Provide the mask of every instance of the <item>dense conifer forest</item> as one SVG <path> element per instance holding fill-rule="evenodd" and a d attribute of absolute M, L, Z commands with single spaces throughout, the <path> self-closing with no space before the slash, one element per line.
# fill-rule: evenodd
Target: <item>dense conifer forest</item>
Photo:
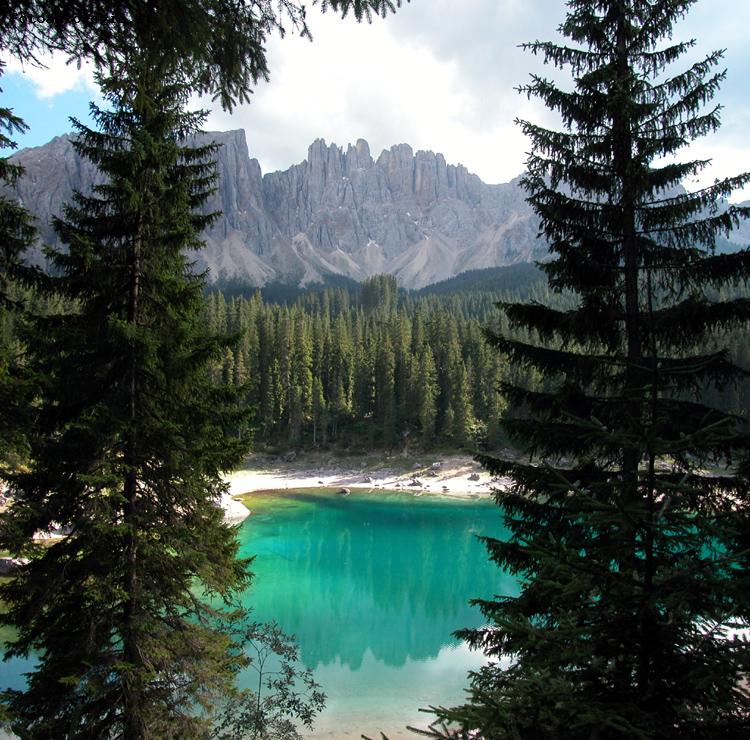
<path fill-rule="evenodd" d="M 225 350 L 223 359 L 212 366 L 213 381 L 239 388 L 242 403 L 252 411 L 245 427 L 231 430 L 233 435 L 252 436 L 255 449 L 320 448 L 359 451 L 365 449 L 492 449 L 508 444 L 499 423 L 505 415 L 523 413 L 523 409 L 509 409 L 497 389 L 500 382 L 521 382 L 540 391 L 546 387 L 544 377 L 532 370 L 520 370 L 507 363 L 485 342 L 485 330 L 510 332 L 504 314 L 496 307 L 497 302 L 518 301 L 564 305 L 565 298 L 550 292 L 542 274 L 530 264 L 471 272 L 418 291 L 403 291 L 391 276 L 377 276 L 359 285 L 312 287 L 306 290 L 248 289 L 212 290 L 206 293 L 205 322 L 209 331 L 235 334 L 239 340 Z M 747 415 L 750 404 L 750 382 L 706 391 L 706 401 L 730 412 Z M 736 330 L 727 337 L 715 336 L 715 345 L 728 345 L 737 363 L 750 368 L 750 338 L 747 331 Z M 0 343 L 6 352 L 18 353 L 18 316 L 5 311 L 0 326 Z M 18 292 L 32 313 L 55 313 L 65 309 L 63 299 Z M 538 338 L 520 330 L 513 330 L 520 340 L 538 342 Z"/>
<path fill-rule="evenodd" d="M 505 413 L 519 413 L 523 410 L 507 409 L 496 389 L 505 380 L 539 390 L 545 389 L 545 379 L 535 371 L 513 368 L 483 340 L 485 330 L 509 332 L 506 320 L 496 306 L 497 302 L 518 301 L 564 306 L 567 298 L 550 292 L 541 273 L 529 264 L 469 273 L 414 293 L 400 290 L 392 276 L 376 276 L 355 287 L 313 287 L 303 292 L 280 292 L 277 288 L 228 296 L 217 290 L 207 295 L 206 319 L 212 331 L 239 333 L 239 341 L 213 369 L 215 380 L 243 388 L 243 401 L 254 409 L 252 427 L 235 433 L 254 433 L 257 446 L 334 447 L 354 451 L 375 446 L 386 449 L 443 447 L 473 449 L 494 448 L 506 443 L 498 423 Z M 707 400 L 728 411 L 746 414 L 750 399 L 748 383 L 707 391 Z M 735 331 L 728 340 L 737 362 L 750 367 L 750 346 L 746 332 Z M 514 330 L 519 340 L 536 343 L 538 338 L 522 330 Z M 716 344 L 724 344 L 726 337 L 715 337 Z"/>

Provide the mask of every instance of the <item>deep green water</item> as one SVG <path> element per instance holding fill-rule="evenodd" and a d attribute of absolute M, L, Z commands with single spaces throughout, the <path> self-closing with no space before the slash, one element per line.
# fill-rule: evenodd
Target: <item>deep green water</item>
<path fill-rule="evenodd" d="M 250 502 L 253 514 L 239 529 L 243 555 L 256 555 L 252 568 L 257 577 L 245 600 L 259 620 L 275 619 L 285 631 L 297 635 L 303 661 L 313 668 L 328 697 L 327 708 L 316 724 L 315 737 L 358 738 L 361 731 L 374 736 L 382 729 L 391 737 L 412 736 L 404 731 L 407 724 L 427 725 L 428 717 L 417 710 L 429 705 L 461 702 L 468 670 L 478 667 L 485 659 L 457 642 L 450 634 L 458 628 L 482 624 L 481 613 L 467 603 L 470 598 L 515 592 L 513 580 L 488 561 L 486 550 L 475 534 L 503 535 L 498 510 L 491 502 L 378 491 L 370 494 L 354 490 L 348 497 L 329 492 L 285 492 L 254 494 Z"/>

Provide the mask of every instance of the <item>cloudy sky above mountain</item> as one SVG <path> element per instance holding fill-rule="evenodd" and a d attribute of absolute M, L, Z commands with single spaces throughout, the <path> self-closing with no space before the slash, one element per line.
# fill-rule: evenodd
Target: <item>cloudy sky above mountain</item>
<path fill-rule="evenodd" d="M 251 156 L 258 157 L 264 172 L 285 168 L 304 159 L 309 144 L 318 137 L 343 145 L 362 137 L 368 140 L 375 157 L 382 148 L 401 142 L 444 153 L 450 163 L 462 163 L 487 182 L 504 182 L 522 172 L 527 144 L 514 122 L 516 116 L 543 123 L 555 122 L 541 105 L 518 94 L 515 88 L 527 80 L 529 72 L 542 70 L 539 60 L 517 47 L 524 41 L 556 38 L 556 28 L 565 16 L 563 0 L 413 0 L 393 16 L 363 24 L 310 10 L 310 25 L 315 41 L 292 37 L 271 39 L 268 48 L 271 82 L 259 85 L 251 104 L 237 108 L 231 115 L 214 107 L 206 123 L 209 130 L 245 128 Z M 725 48 L 728 74 L 717 101 L 724 106 L 722 131 L 693 145 L 692 156 L 714 159 L 703 182 L 750 169 L 750 146 L 746 135 L 750 125 L 750 95 L 745 84 L 750 75 L 750 51 L 745 38 L 750 22 L 750 3 L 733 0 L 700 0 L 675 30 L 675 40 L 696 37 L 695 59 L 716 48 Z M 30 124 L 30 132 L 18 142 L 23 146 L 34 146 L 70 129 L 67 115 L 85 118 L 88 100 L 96 94 L 90 70 L 65 65 L 64 59 L 54 58 L 47 70 L 21 69 L 12 59 L 2 80 L 3 104 L 10 105 Z"/>

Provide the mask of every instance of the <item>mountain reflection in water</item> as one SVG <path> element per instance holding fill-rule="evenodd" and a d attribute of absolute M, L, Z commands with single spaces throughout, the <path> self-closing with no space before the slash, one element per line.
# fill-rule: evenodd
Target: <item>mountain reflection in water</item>
<path fill-rule="evenodd" d="M 450 633 L 459 628 L 482 624 L 480 610 L 467 604 L 470 598 L 515 592 L 514 580 L 489 562 L 485 546 L 474 535 L 503 536 L 498 509 L 488 500 L 464 500 L 378 491 L 370 494 L 355 491 L 348 497 L 329 492 L 289 492 L 255 495 L 250 502 L 253 514 L 241 528 L 242 555 L 257 555 L 252 569 L 257 575 L 246 597 L 258 620 L 275 619 L 285 631 L 297 635 L 303 661 L 312 667 L 335 662 L 356 672 L 367 652 L 389 667 L 435 658 L 444 646 L 456 644 Z"/>

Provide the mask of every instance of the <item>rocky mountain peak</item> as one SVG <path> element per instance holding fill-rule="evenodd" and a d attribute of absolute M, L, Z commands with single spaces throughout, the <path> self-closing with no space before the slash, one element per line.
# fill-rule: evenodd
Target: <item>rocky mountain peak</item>
<path fill-rule="evenodd" d="M 347 158 L 351 163 L 354 168 L 362 169 L 372 167 L 373 163 L 368 142 L 360 137 L 353 148 L 350 143 L 347 150 Z"/>
<path fill-rule="evenodd" d="M 243 130 L 206 133 L 193 140 L 197 144 L 217 142 L 218 188 L 205 209 L 223 214 L 204 235 L 207 246 L 195 256 L 199 265 L 208 269 L 212 280 L 227 280 L 259 285 L 275 280 L 303 283 L 319 281 L 329 274 L 344 275 L 359 280 L 376 273 L 394 273 L 405 287 L 420 287 L 470 270 L 544 258 L 547 245 L 537 238 L 538 224 L 516 179 L 502 185 L 488 185 L 461 165 L 448 164 L 442 154 L 414 149 L 404 142 L 384 150 L 374 161 L 367 141 L 360 139 L 344 148 L 319 138 L 310 145 L 306 159 L 284 171 L 263 174 L 257 159 L 251 159 Z M 91 164 L 77 157 L 68 134 L 37 148 L 20 151 L 13 159 L 27 168 L 15 194 L 37 216 L 43 241 L 54 242 L 51 217 L 59 215 L 75 189 L 87 192 L 102 178 Z M 745 237 L 747 228 L 742 225 L 737 233 Z"/>
<path fill-rule="evenodd" d="M 537 238 L 538 224 L 516 179 L 506 184 L 488 185 L 461 165 L 448 164 L 443 154 L 413 149 L 405 142 L 383 150 L 374 161 L 367 141 L 360 139 L 344 148 L 317 138 L 309 147 L 306 159 L 284 171 L 263 174 L 257 159 L 251 159 L 243 130 L 205 133 L 193 140 L 194 144 L 217 143 L 218 187 L 205 208 L 223 214 L 204 235 L 206 246 L 195 257 L 200 267 L 208 269 L 211 279 L 259 285 L 276 280 L 303 284 L 322 280 L 326 275 L 343 275 L 359 280 L 377 273 L 393 273 L 405 287 L 418 288 L 465 271 L 544 258 L 546 244 Z M 36 148 L 23 150 L 12 158 L 27 169 L 14 194 L 37 216 L 43 242 L 54 243 L 52 217 L 60 214 L 76 189 L 87 193 L 102 177 L 91 164 L 76 155 L 70 134 Z M 747 236 L 746 224 L 736 233 Z"/>
<path fill-rule="evenodd" d="M 302 283 L 320 280 L 327 274 L 345 275 L 358 280 L 383 271 L 395 274 L 406 287 L 419 287 L 476 267 L 491 266 L 535 258 L 545 251 L 535 237 L 537 225 L 517 185 L 487 185 L 460 165 L 449 165 L 441 153 L 414 150 L 405 142 L 386 149 L 374 160 L 367 141 L 361 138 L 344 148 L 317 138 L 310 146 L 305 160 L 283 171 L 263 174 L 257 159 L 251 159 L 243 130 L 204 133 L 190 143 L 217 142 L 218 186 L 205 208 L 223 214 L 204 235 L 207 246 L 195 256 L 214 280 L 242 281 L 258 286 L 274 279 Z M 75 154 L 69 135 L 58 137 L 45 146 L 21 151 L 13 158 L 27 169 L 15 192 L 40 221 L 43 241 L 55 242 L 50 223 L 76 190 L 88 191 L 101 175 Z"/>

